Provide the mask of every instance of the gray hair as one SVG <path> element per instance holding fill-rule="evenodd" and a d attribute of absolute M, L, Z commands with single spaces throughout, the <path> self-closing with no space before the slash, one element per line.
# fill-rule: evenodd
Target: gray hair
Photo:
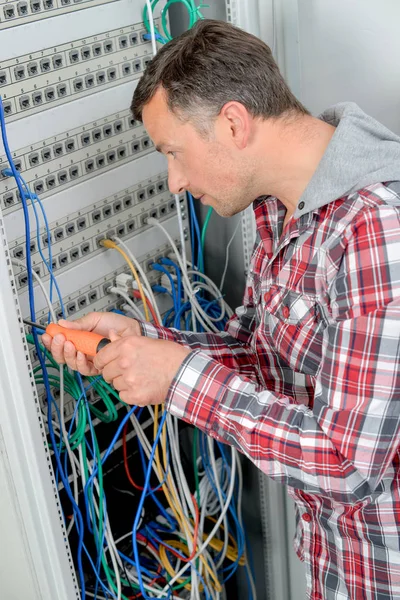
<path fill-rule="evenodd" d="M 230 101 L 241 102 L 252 116 L 265 119 L 284 115 L 309 114 L 307 110 L 292 93 L 283 78 L 268 46 L 258 38 L 232 25 L 222 21 L 205 19 L 197 22 L 192 28 L 163 46 L 147 67 L 135 90 L 131 106 L 134 118 L 141 121 L 144 106 L 150 101 L 160 86 L 165 90 L 169 109 L 181 119 L 193 121 L 201 131 L 209 129 L 210 121 L 216 118 L 225 104 Z"/>

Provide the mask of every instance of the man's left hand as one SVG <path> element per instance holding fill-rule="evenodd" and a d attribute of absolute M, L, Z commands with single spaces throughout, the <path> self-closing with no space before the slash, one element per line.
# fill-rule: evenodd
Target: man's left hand
<path fill-rule="evenodd" d="M 173 379 L 186 356 L 190 354 L 190 350 L 174 342 L 134 336 L 120 337 L 115 331 L 110 331 L 109 337 L 112 343 L 103 348 L 94 358 L 94 365 L 102 374 L 106 382 L 111 383 L 118 392 L 122 401 L 131 405 L 145 406 L 151 404 L 159 404 L 164 402 Z"/>

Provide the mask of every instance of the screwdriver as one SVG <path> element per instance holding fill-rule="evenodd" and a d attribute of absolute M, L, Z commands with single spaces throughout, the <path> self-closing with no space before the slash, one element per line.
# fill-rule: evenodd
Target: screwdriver
<path fill-rule="evenodd" d="M 77 350 L 89 356 L 93 356 L 108 344 L 111 343 L 109 339 L 93 332 L 65 328 L 53 323 L 51 323 L 45 327 L 39 324 L 23 318 L 24 323 L 30 326 L 43 331 L 53 338 L 58 334 L 62 334 L 67 340 L 72 342 Z"/>

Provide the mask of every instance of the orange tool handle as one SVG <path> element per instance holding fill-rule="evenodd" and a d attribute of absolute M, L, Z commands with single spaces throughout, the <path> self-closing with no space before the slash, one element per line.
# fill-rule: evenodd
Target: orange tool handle
<path fill-rule="evenodd" d="M 50 335 L 53 339 L 56 334 L 61 334 L 69 341 L 73 343 L 77 351 L 80 351 L 89 356 L 95 356 L 95 354 L 111 341 L 106 338 L 96 333 L 80 330 L 76 330 L 65 328 L 51 322 L 46 328 L 46 333 Z"/>

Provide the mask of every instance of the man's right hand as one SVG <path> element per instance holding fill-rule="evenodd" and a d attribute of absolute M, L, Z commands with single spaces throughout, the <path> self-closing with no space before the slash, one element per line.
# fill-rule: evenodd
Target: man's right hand
<path fill-rule="evenodd" d="M 112 330 L 122 337 L 129 336 L 141 336 L 141 330 L 138 322 L 134 319 L 110 312 L 93 312 L 75 321 L 61 320 L 57 323 L 65 328 L 91 331 L 105 337 L 110 338 L 110 330 Z M 45 347 L 59 364 L 67 364 L 71 369 L 79 371 L 82 375 L 89 376 L 93 376 L 100 373 L 94 366 L 92 361 L 93 357 L 88 357 L 81 352 L 76 352 L 75 346 L 71 342 L 67 341 L 62 334 L 58 334 L 53 338 L 47 334 L 42 334 L 42 341 Z"/>

